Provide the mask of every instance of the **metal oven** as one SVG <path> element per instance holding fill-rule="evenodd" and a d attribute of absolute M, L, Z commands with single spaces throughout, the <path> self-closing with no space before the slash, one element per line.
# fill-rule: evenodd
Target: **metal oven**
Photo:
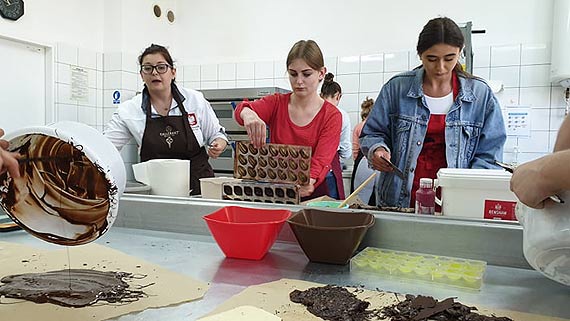
<path fill-rule="evenodd" d="M 234 108 L 245 99 L 255 100 L 274 93 L 286 93 L 290 91 L 288 90 L 276 87 L 263 87 L 259 88 L 246 88 L 224 89 L 217 89 L 201 90 L 205 97 L 210 103 L 221 124 L 225 129 L 230 143 L 224 152 L 216 159 L 210 158 L 210 162 L 215 172 L 220 174 L 227 173 L 233 173 L 234 157 L 233 145 L 235 147 L 235 141 L 248 140 L 247 134 L 244 127 L 239 125 L 234 118 Z"/>

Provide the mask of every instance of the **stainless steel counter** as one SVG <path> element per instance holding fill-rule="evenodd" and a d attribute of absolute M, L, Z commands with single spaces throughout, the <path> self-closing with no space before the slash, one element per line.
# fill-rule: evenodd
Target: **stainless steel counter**
<path fill-rule="evenodd" d="M 116 319 L 120 321 L 181 320 L 194 320 L 211 311 L 219 304 L 251 285 L 259 284 L 285 278 L 299 279 L 329 284 L 348 285 L 363 285 L 369 289 L 379 289 L 396 292 L 431 295 L 440 298 L 453 296 L 464 302 L 488 307 L 513 310 L 560 317 L 570 318 L 570 289 L 549 280 L 532 270 L 492 266 L 488 267 L 481 291 L 471 291 L 430 284 L 384 278 L 361 273 L 351 273 L 348 265 L 343 266 L 309 263 L 297 243 L 277 242 L 263 260 L 257 261 L 226 259 L 210 236 L 185 234 L 113 227 L 110 231 L 95 242 L 160 265 L 173 271 L 211 283 L 211 287 L 202 300 L 167 308 L 147 310 L 137 314 L 129 315 Z M 17 231 L 0 234 L 0 241 L 14 242 L 42 248 L 60 248 L 41 241 L 22 231 Z"/>

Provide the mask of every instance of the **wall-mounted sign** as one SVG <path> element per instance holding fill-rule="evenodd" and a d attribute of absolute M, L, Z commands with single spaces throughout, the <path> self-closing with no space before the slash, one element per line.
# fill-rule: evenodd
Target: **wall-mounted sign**
<path fill-rule="evenodd" d="M 120 104 L 120 98 L 121 96 L 120 91 L 117 90 L 113 92 L 113 104 Z"/>

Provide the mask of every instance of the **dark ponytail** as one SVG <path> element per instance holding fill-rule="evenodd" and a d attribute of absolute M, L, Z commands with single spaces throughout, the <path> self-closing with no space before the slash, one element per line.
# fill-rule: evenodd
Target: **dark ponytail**
<path fill-rule="evenodd" d="M 338 92 L 338 94 L 342 94 L 341 87 L 337 82 L 333 80 L 335 76 L 331 73 L 327 73 L 324 78 L 324 80 L 321 88 L 321 92 L 320 96 L 323 98 L 332 97 L 336 95 Z"/>

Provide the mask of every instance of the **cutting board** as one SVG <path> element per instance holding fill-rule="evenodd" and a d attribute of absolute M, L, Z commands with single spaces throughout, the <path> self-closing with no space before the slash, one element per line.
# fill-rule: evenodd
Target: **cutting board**
<path fill-rule="evenodd" d="M 318 287 L 326 285 L 306 281 L 287 279 L 282 279 L 277 281 L 249 287 L 240 293 L 234 296 L 222 304 L 210 314 L 215 314 L 245 305 L 252 305 L 278 316 L 284 321 L 323 320 L 308 312 L 303 305 L 291 302 L 289 298 L 289 293 L 296 289 L 301 290 L 305 290 L 312 287 Z M 386 292 L 358 289 L 356 294 L 358 298 L 370 302 L 370 308 L 380 308 L 391 305 L 405 299 L 403 295 L 398 295 Z M 556 318 L 511 311 L 501 310 L 489 310 L 478 306 L 479 313 L 487 315 L 506 316 L 516 321 L 562 321 L 567 319 Z"/>
<path fill-rule="evenodd" d="M 58 250 L 42 250 L 12 243 L 0 242 L 0 278 L 9 275 L 67 269 L 70 262 L 71 268 L 94 269 L 104 271 L 123 271 L 147 276 L 141 279 L 137 279 L 127 282 L 133 286 L 155 284 L 144 288 L 144 292 L 149 296 L 128 304 L 102 304 L 79 308 L 71 308 L 50 304 L 38 304 L 28 301 L 0 298 L 0 303 L 15 303 L 13 304 L 0 304 L 0 321 L 27 320 L 60 321 L 75 321 L 79 320 L 100 321 L 147 309 L 169 306 L 202 298 L 210 285 L 190 277 L 167 270 L 159 266 L 110 248 L 92 243 L 85 245 Z"/>

